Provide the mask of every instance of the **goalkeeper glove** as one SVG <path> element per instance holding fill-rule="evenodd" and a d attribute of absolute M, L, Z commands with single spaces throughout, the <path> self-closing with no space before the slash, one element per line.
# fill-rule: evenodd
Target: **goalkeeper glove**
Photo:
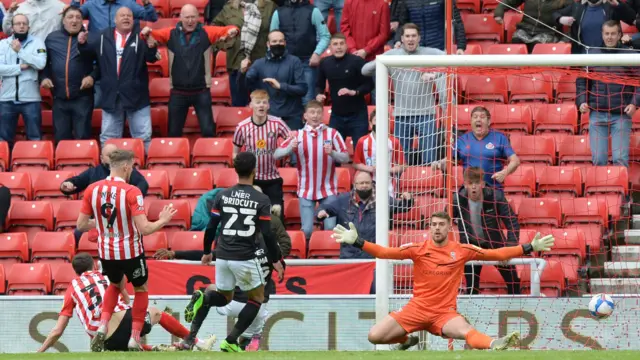
<path fill-rule="evenodd" d="M 553 246 L 555 242 L 555 238 L 551 235 L 547 235 L 541 238 L 540 233 L 537 233 L 531 243 L 523 245 L 523 249 L 525 254 L 529 254 L 534 251 L 549 251 Z"/>
<path fill-rule="evenodd" d="M 364 241 L 358 237 L 358 233 L 356 228 L 354 224 L 350 222 L 348 230 L 341 225 L 336 226 L 333 231 L 334 232 L 331 236 L 336 239 L 336 243 L 347 244 L 352 245 L 360 248 L 364 245 Z"/>

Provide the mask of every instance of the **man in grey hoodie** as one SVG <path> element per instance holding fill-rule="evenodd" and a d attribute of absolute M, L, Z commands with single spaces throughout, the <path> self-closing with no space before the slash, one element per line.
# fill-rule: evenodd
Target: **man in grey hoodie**
<path fill-rule="evenodd" d="M 424 72 L 409 68 L 392 67 L 388 70 L 392 79 L 395 92 L 394 114 L 395 118 L 394 136 L 399 139 L 404 151 L 407 162 L 419 165 L 430 163 L 438 158 L 438 146 L 442 146 L 437 133 L 436 107 L 440 106 L 445 114 L 447 101 L 446 75 L 442 73 Z M 406 23 L 401 30 L 402 47 L 387 51 L 382 55 L 445 55 L 446 53 L 437 49 L 419 46 L 420 38 L 418 27 L 412 23 Z M 375 72 L 375 59 L 365 65 L 362 69 L 362 74 L 366 76 L 373 76 Z M 417 155 L 412 148 L 413 139 L 416 132 L 419 140 L 419 147 Z M 436 94 L 432 91 L 435 83 L 439 104 L 436 101 Z M 412 161 L 416 154 L 418 159 Z"/>

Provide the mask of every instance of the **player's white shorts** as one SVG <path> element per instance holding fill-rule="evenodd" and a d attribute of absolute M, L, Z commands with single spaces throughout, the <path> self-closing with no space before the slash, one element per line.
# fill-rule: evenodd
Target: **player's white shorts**
<path fill-rule="evenodd" d="M 215 280 L 216 288 L 221 291 L 233 291 L 237 285 L 243 291 L 252 290 L 264 284 L 263 273 L 258 258 L 249 260 L 232 260 L 216 259 L 215 268 Z"/>
<path fill-rule="evenodd" d="M 245 338 L 251 338 L 255 335 L 261 335 L 262 331 L 267 319 L 269 314 L 266 305 L 268 304 L 263 304 L 260 308 L 259 312 L 254 320 L 244 333 L 241 336 Z M 234 300 L 230 302 L 230 303 L 223 307 L 217 307 L 216 310 L 220 315 L 237 318 L 240 312 L 246 304 Z"/>

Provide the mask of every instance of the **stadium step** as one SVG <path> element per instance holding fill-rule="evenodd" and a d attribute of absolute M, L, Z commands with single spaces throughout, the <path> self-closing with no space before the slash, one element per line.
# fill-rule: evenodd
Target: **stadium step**
<path fill-rule="evenodd" d="M 626 244 L 633 245 L 640 245 L 640 229 L 628 229 L 624 231 L 624 235 L 626 243 Z M 634 228 L 636 224 L 635 215 L 633 220 L 634 226 Z"/>
<path fill-rule="evenodd" d="M 591 293 L 624 294 L 636 294 L 640 292 L 640 279 L 634 278 L 593 278 L 590 280 L 591 286 Z"/>
<path fill-rule="evenodd" d="M 612 262 L 635 262 L 640 261 L 640 246 L 612 246 Z"/>
<path fill-rule="evenodd" d="M 618 277 L 640 277 L 640 262 L 634 262 L 628 261 L 626 262 L 605 262 L 604 266 L 605 272 L 605 276 Z"/>
<path fill-rule="evenodd" d="M 631 225 L 632 229 L 640 229 L 640 215 L 633 215 L 632 218 L 631 222 L 632 221 Z"/>

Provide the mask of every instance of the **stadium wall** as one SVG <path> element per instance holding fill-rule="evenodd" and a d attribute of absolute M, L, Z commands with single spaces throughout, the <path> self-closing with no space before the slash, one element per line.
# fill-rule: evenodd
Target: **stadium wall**
<path fill-rule="evenodd" d="M 632 334 L 640 334 L 638 298 L 616 298 L 617 307 L 614 315 L 605 320 L 598 321 L 590 317 L 586 309 L 589 298 L 476 297 L 472 298 L 460 297 L 459 302 L 459 312 L 463 314 L 480 330 L 492 335 L 502 335 L 510 331 L 520 331 L 523 338 L 523 345 L 531 349 L 640 349 L 640 339 Z M 375 297 L 371 296 L 275 296 L 268 304 L 270 315 L 263 334 L 263 346 L 270 350 L 373 350 L 373 346 L 367 342 L 367 332 L 374 322 Z M 0 297 L 0 353 L 14 353 L 35 352 L 55 323 L 62 304 L 62 297 L 47 296 L 43 297 Z M 88 351 L 89 340 L 78 319 L 73 318 L 55 350 L 77 352 Z M 163 309 L 168 305 L 180 321 L 183 309 L 188 300 L 187 296 L 152 297 L 149 305 Z M 233 323 L 212 311 L 200 335 L 216 334 L 219 338 L 224 336 Z M 173 339 L 157 325 L 148 337 L 148 344 L 169 344 Z M 447 350 L 448 341 L 440 338 L 431 337 L 429 347 L 435 350 Z M 453 343 L 454 349 L 462 349 L 464 345 L 460 340 Z M 392 298 L 391 302 L 404 301 Z"/>

